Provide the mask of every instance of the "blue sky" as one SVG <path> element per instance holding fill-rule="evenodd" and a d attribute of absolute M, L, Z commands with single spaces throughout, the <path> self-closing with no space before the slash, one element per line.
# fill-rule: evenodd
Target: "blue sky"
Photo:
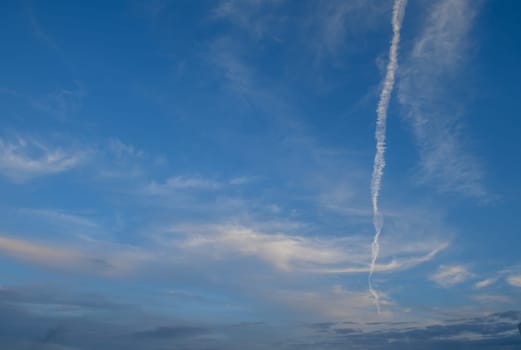
<path fill-rule="evenodd" d="M 387 111 L 385 162 L 378 204 L 384 220 L 372 283 L 379 297 L 380 313 L 367 287 L 374 231 L 371 185 L 375 147 L 376 109 L 387 77 L 392 28 L 393 1 L 288 1 L 283 0 L 159 1 L 3 2 L 1 6 L 0 123 L 0 344 L 11 349 L 41 348 L 50 349 L 245 349 L 297 349 L 516 348 L 521 342 L 515 326 L 521 319 L 521 268 L 518 220 L 521 190 L 519 92 L 521 49 L 518 1 L 412 0 L 405 4 L 394 81 Z"/>

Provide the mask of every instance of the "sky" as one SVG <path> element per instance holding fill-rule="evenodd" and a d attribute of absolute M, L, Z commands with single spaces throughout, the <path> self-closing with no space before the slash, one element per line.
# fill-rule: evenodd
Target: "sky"
<path fill-rule="evenodd" d="M 0 7 L 0 272 L 0 347 L 12 349 L 75 350 L 98 349 L 211 350 L 230 349 L 518 349 L 521 345 L 517 324 L 521 321 L 521 239 L 519 227 L 521 180 L 520 67 L 521 3 L 514 0 L 454 0 L 364 1 L 360 0 L 68 1 L 3 1 Z"/>

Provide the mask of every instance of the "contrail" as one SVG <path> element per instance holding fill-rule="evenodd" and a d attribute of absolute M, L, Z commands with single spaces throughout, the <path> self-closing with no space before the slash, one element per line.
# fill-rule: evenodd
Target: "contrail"
<path fill-rule="evenodd" d="M 398 67 L 397 55 L 400 38 L 400 30 L 406 4 L 407 0 L 395 0 L 393 8 L 392 22 L 393 34 L 391 45 L 389 49 L 389 61 L 387 66 L 385 78 L 377 107 L 377 118 L 375 135 L 376 141 L 376 152 L 374 160 L 371 184 L 371 189 L 373 213 L 373 222 L 375 233 L 371 247 L 372 257 L 370 266 L 368 279 L 369 291 L 374 299 L 378 313 L 380 313 L 380 300 L 377 291 L 373 288 L 372 279 L 380 248 L 379 243 L 379 239 L 383 226 L 383 217 L 379 210 L 378 203 L 379 195 L 385 162 L 384 154 L 385 150 L 386 127 L 387 113 L 389 103 L 395 79 L 395 74 Z"/>

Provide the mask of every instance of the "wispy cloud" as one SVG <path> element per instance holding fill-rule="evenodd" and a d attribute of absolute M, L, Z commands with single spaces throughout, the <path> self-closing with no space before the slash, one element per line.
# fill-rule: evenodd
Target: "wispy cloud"
<path fill-rule="evenodd" d="M 439 285 L 443 287 L 451 287 L 455 285 L 466 281 L 474 276 L 465 266 L 461 265 L 442 265 L 435 274 L 431 275 L 431 279 Z"/>
<path fill-rule="evenodd" d="M 490 278 L 486 279 L 476 282 L 474 286 L 477 289 L 481 289 L 489 286 L 493 284 L 497 281 L 497 278 Z"/>
<path fill-rule="evenodd" d="M 148 266 L 169 266 L 173 268 L 180 268 L 181 261 L 213 265 L 217 263 L 226 264 L 230 261 L 249 261 L 253 258 L 280 273 L 315 274 L 356 274 L 368 272 L 368 249 L 365 237 L 360 235 L 343 238 L 331 237 L 311 237 L 279 232 L 261 231 L 252 227 L 238 225 L 210 224 L 177 225 L 160 234 L 151 234 L 141 248 L 95 239 L 82 233 L 82 227 L 91 228 L 92 223 L 81 218 L 64 214 L 59 212 L 37 211 L 36 215 L 53 216 L 58 220 L 65 221 L 70 228 L 69 239 L 62 245 L 51 241 L 43 242 L 31 239 L 14 238 L 7 236 L 0 237 L 0 250 L 3 254 L 35 264 L 55 268 L 69 268 L 104 275 L 133 273 Z M 447 247 L 446 243 L 427 242 L 423 245 L 408 246 L 405 242 L 396 242 L 395 246 L 389 245 L 382 258 L 383 262 L 375 267 L 377 271 L 386 272 L 398 271 L 411 268 L 434 258 L 438 252 Z M 284 229 L 298 229 L 298 226 L 282 223 L 278 225 L 261 224 L 260 228 L 277 230 Z M 96 227 L 97 232 L 103 230 Z"/>
<path fill-rule="evenodd" d="M 25 240 L 17 239 L 4 236 L 0 236 L 0 250 L 5 254 L 44 265 L 66 266 L 76 265 L 85 258 L 80 252 L 62 247 L 45 245 Z"/>
<path fill-rule="evenodd" d="M 142 150 L 137 148 L 132 145 L 125 143 L 120 140 L 116 138 L 112 138 L 108 140 L 108 148 L 115 157 L 120 158 L 128 157 L 135 158 L 143 158 L 146 153 Z"/>
<path fill-rule="evenodd" d="M 44 95 L 33 98 L 30 98 L 31 103 L 34 108 L 43 112 L 61 121 L 66 120 L 79 110 L 86 95 L 86 91 L 79 85 L 71 89 L 59 89 Z"/>
<path fill-rule="evenodd" d="M 253 35 L 257 39 L 261 38 L 267 35 L 275 35 L 272 29 L 285 20 L 284 17 L 276 15 L 274 10 L 279 6 L 284 3 L 284 0 L 268 0 L 264 1 L 254 0 L 225 0 L 220 2 L 212 12 L 213 19 L 225 19 L 230 21 L 239 27 L 244 31 Z"/>
<path fill-rule="evenodd" d="M 231 185 L 244 185 L 249 184 L 257 180 L 257 178 L 253 176 L 239 176 L 231 179 L 227 182 Z"/>
<path fill-rule="evenodd" d="M 26 208 L 18 209 L 18 212 L 26 217 L 29 216 L 41 218 L 58 226 L 72 227 L 76 228 L 80 228 L 95 229 L 100 227 L 97 222 L 85 216 L 78 215 L 66 212 L 61 210 L 45 209 Z"/>
<path fill-rule="evenodd" d="M 39 19 L 38 14 L 35 8 L 32 3 L 28 2 L 23 4 L 34 35 L 37 40 L 43 45 L 47 46 L 51 50 L 52 50 L 61 61 L 65 67 L 72 74 L 76 73 L 76 69 L 64 50 L 54 36 L 49 32 L 45 26 Z"/>
<path fill-rule="evenodd" d="M 225 84 L 229 89 L 240 96 L 250 97 L 253 96 L 258 96 L 259 92 L 256 91 L 256 79 L 254 67 L 247 63 L 241 53 L 240 46 L 233 40 L 227 37 L 216 40 L 211 46 L 208 55 L 210 61 L 221 73 Z"/>
<path fill-rule="evenodd" d="M 469 151 L 463 132 L 463 124 L 460 119 L 463 101 L 455 101 L 450 92 L 450 83 L 457 75 L 467 54 L 471 39 L 469 35 L 479 4 L 473 1 L 461 0 L 443 0 L 429 3 L 428 17 L 419 35 L 415 40 L 412 50 L 402 65 L 399 87 L 399 100 L 403 107 L 410 122 L 419 145 L 421 161 L 421 172 L 420 181 L 433 183 L 441 190 L 461 193 L 473 197 L 483 198 L 488 195 L 483 183 L 484 173 L 480 160 Z"/>
<path fill-rule="evenodd" d="M 252 256 L 268 263 L 280 271 L 307 273 L 330 274 L 350 274 L 365 273 L 369 271 L 367 255 L 368 251 L 365 238 L 361 235 L 342 238 L 327 237 L 315 238 L 283 233 L 267 233 L 243 226 L 231 225 L 218 225 L 201 227 L 193 226 L 185 228 L 181 226 L 172 228 L 173 232 L 189 235 L 179 243 L 183 248 L 199 252 L 205 256 L 220 260 L 229 258 L 233 256 Z M 418 245 L 411 247 L 404 242 L 400 242 L 387 250 L 384 258 L 394 257 L 391 261 L 376 265 L 375 270 L 385 272 L 404 270 L 430 260 L 440 251 L 447 247 L 447 243 L 439 243 L 431 242 L 422 246 Z"/>
<path fill-rule="evenodd" d="M 79 166 L 86 157 L 87 152 L 83 151 L 66 151 L 59 147 L 50 146 L 34 140 L 19 138 L 10 141 L 5 139 L 0 139 L 0 173 L 15 182 L 23 182 L 37 177 L 55 174 L 67 171 Z"/>
<path fill-rule="evenodd" d="M 146 186 L 145 191 L 146 193 L 156 195 L 165 195 L 170 194 L 178 190 L 207 190 L 211 191 L 216 190 L 222 187 L 221 183 L 213 180 L 200 177 L 195 177 L 175 176 L 167 179 L 164 183 L 160 183 L 152 182 Z"/>
<path fill-rule="evenodd" d="M 497 271 L 492 277 L 481 280 L 474 284 L 474 288 L 479 289 L 489 287 L 500 282 L 500 281 L 505 282 L 512 286 L 521 287 L 521 274 L 519 274 L 519 266 L 510 266 L 510 267 Z"/>
<path fill-rule="evenodd" d="M 398 259 L 394 259 L 387 263 L 383 263 L 375 264 L 371 267 L 355 267 L 320 269 L 315 270 L 316 272 L 333 274 L 354 273 L 384 272 L 392 272 L 409 269 L 417 265 L 430 261 L 440 252 L 448 247 L 448 244 L 441 244 L 429 252 L 423 255 L 414 257 L 406 257 Z"/>
<path fill-rule="evenodd" d="M 228 180 L 219 181 L 205 177 L 199 176 L 173 176 L 166 179 L 164 182 L 160 183 L 153 181 L 146 185 L 145 190 L 145 194 L 158 195 L 166 195 L 171 194 L 177 191 L 214 191 L 226 188 L 248 185 L 256 179 L 255 177 L 234 177 Z"/>
<path fill-rule="evenodd" d="M 483 294 L 481 295 L 476 295 L 472 297 L 472 299 L 481 303 L 507 303 L 511 302 L 511 298 L 510 297 L 505 295 L 491 294 Z"/>
<path fill-rule="evenodd" d="M 0 254 L 5 255 L 40 266 L 58 269 L 78 271 L 100 275 L 106 275 L 110 276 L 119 275 L 123 275 L 135 271 L 152 257 L 142 250 L 127 246 L 93 240 L 85 237 L 83 241 L 70 242 L 69 244 L 59 244 L 51 242 L 42 242 L 32 239 L 25 239 L 15 238 L 5 235 L 0 235 Z"/>
<path fill-rule="evenodd" d="M 331 246 L 325 242 L 318 240 L 309 240 L 302 237 L 294 237 L 282 234 L 266 234 L 242 227 L 224 227 L 218 229 L 218 233 L 213 236 L 197 236 L 189 238 L 183 245 L 190 248 L 206 247 L 225 255 L 229 252 L 235 252 L 239 254 L 255 256 L 272 264 L 277 268 L 283 270 L 291 270 L 294 264 L 323 264 L 332 263 L 342 260 L 342 251 Z"/>
<path fill-rule="evenodd" d="M 310 13 L 307 20 L 308 34 L 312 39 L 307 41 L 317 59 L 332 58 L 338 57 L 340 52 L 344 52 L 347 49 L 352 49 L 359 46 L 353 44 L 361 32 L 368 32 L 381 25 L 382 17 L 387 14 L 389 7 L 388 2 L 376 1 L 367 2 L 362 0 L 344 1 L 330 0 L 332 1 L 313 1 Z"/>

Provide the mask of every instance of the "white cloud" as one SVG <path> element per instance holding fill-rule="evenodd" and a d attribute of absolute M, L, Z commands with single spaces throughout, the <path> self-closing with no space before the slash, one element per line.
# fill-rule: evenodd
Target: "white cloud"
<path fill-rule="evenodd" d="M 521 275 L 511 275 L 507 277 L 507 282 L 512 286 L 517 287 L 521 287 Z"/>
<path fill-rule="evenodd" d="M 399 99 L 407 114 L 407 118 L 411 123 L 420 148 L 421 168 L 420 181 L 434 183 L 441 191 L 452 191 L 475 197 L 484 198 L 487 194 L 483 184 L 484 172 L 478 158 L 469 151 L 462 131 L 463 127 L 459 116 L 462 102 L 453 100 L 450 91 L 450 79 L 455 77 L 463 61 L 469 46 L 469 34 L 478 7 L 475 1 L 461 0 L 444 0 L 431 3 L 429 14 L 424 26 L 415 42 L 411 53 L 404 61 L 400 69 Z"/>
<path fill-rule="evenodd" d="M 463 282 L 475 276 L 464 266 L 460 265 L 452 265 L 448 266 L 442 265 L 435 274 L 434 273 L 431 277 L 432 280 L 441 286 L 446 287 L 450 287 Z"/>
<path fill-rule="evenodd" d="M 8 141 L 0 138 L 0 173 L 15 182 L 23 182 L 36 177 L 55 174 L 67 171 L 79 165 L 85 159 L 86 153 L 77 151 L 76 152 L 66 151 L 58 147 L 52 147 L 36 141 L 19 138 L 14 141 Z"/>
<path fill-rule="evenodd" d="M 290 270 L 294 263 L 311 264 L 322 264 L 333 263 L 342 259 L 342 251 L 330 246 L 326 242 L 319 240 L 311 240 L 300 237 L 281 234 L 268 234 L 260 233 L 250 229 L 242 227 L 225 227 L 218 229 L 218 234 L 211 236 L 198 236 L 189 238 L 184 244 L 188 248 L 199 247 L 213 247 L 212 249 L 224 251 L 234 251 L 240 254 L 255 256 L 272 264 L 276 267 L 282 270 Z"/>
<path fill-rule="evenodd" d="M 252 256 L 268 263 L 279 270 L 326 274 L 368 273 L 369 249 L 367 238 L 362 236 L 351 236 L 343 238 L 327 237 L 316 238 L 280 233 L 264 233 L 249 227 L 228 225 L 198 227 L 173 227 L 173 232 L 188 235 L 181 242 L 182 248 L 202 253 L 202 255 L 216 259 L 226 259 L 233 255 L 246 256 Z M 410 245 L 403 241 L 389 246 L 387 250 L 382 254 L 382 261 L 392 257 L 391 261 L 376 265 L 375 271 L 388 272 L 406 269 L 430 260 L 440 251 L 447 247 L 447 243 L 427 242 L 423 245 Z"/>
<path fill-rule="evenodd" d="M 474 286 L 477 289 L 479 289 L 487 287 L 493 284 L 497 281 L 497 278 L 489 278 L 484 280 L 476 282 Z"/>

